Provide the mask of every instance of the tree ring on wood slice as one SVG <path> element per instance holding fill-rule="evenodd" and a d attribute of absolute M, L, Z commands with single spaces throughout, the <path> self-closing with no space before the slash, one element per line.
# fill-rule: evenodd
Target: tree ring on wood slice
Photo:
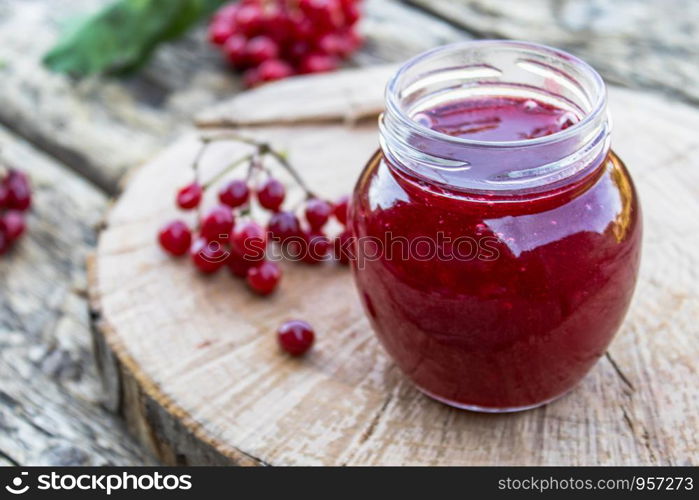
<path fill-rule="evenodd" d="M 699 162 L 693 130 L 699 129 L 699 111 L 643 93 L 612 89 L 609 100 L 615 117 L 614 148 L 629 166 L 642 196 L 646 227 L 645 259 L 634 304 L 610 351 L 571 394 L 546 407 L 513 415 L 482 415 L 452 409 L 423 396 L 395 369 L 372 334 L 347 269 L 328 262 L 320 268 L 285 262 L 281 288 L 270 298 L 257 297 L 225 271 L 211 277 L 200 276 L 186 259 L 170 259 L 155 243 L 160 225 L 177 217 L 193 221 L 194 213 L 178 213 L 173 200 L 176 189 L 192 180 L 191 162 L 199 146 L 197 132 L 185 136 L 135 173 L 109 213 L 94 257 L 88 264 L 96 350 L 113 408 L 122 412 L 131 431 L 166 464 L 324 465 L 595 465 L 684 464 L 697 462 L 697 410 L 695 362 L 699 355 L 696 339 L 699 300 L 692 272 L 699 262 L 699 202 L 693 189 L 699 184 L 699 172 L 690 166 Z M 349 124 L 339 116 L 314 120 L 306 114 L 295 123 L 292 110 L 283 109 L 281 124 L 264 112 L 265 122 L 243 131 L 285 150 L 313 189 L 330 199 L 346 194 L 377 145 L 376 123 Z M 314 326 L 317 336 L 315 348 L 301 360 L 284 355 L 276 345 L 275 330 L 289 318 L 304 318 Z M 245 152 L 240 143 L 213 143 L 202 163 L 202 180 Z M 298 81 L 261 89 L 275 106 L 283 106 L 273 92 L 288 97 Z M 368 110 L 381 98 L 379 85 L 366 97 L 351 96 L 353 104 L 360 98 Z M 225 110 L 243 110 L 244 105 L 226 106 L 208 125 L 235 121 Z M 342 89 L 334 96 L 322 82 L 324 98 L 342 100 Z M 306 95 L 314 95 L 312 79 L 308 79 Z M 203 204 L 215 204 L 215 188 Z M 646 141 L 667 135 L 672 141 Z"/>

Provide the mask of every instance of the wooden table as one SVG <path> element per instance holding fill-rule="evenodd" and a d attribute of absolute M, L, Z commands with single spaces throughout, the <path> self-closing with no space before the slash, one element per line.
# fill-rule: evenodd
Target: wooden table
<path fill-rule="evenodd" d="M 85 257 L 91 252 L 110 197 L 117 193 L 128 169 L 147 160 L 189 125 L 192 114 L 241 90 L 239 82 L 221 63 L 217 54 L 207 46 L 201 29 L 180 41 L 162 48 L 141 73 L 127 80 L 91 79 L 77 83 L 45 71 L 38 62 L 41 54 L 54 42 L 60 21 L 105 3 L 100 0 L 0 0 L 0 147 L 4 162 L 30 172 L 36 193 L 29 233 L 15 252 L 0 259 L 0 278 L 3 284 L 0 308 L 0 464 L 40 465 L 147 464 L 156 461 L 128 437 L 119 418 L 113 415 L 100 383 L 90 341 L 90 320 L 86 298 Z M 529 39 L 567 48 L 591 61 L 610 82 L 667 93 L 691 106 L 699 103 L 699 7 L 696 2 L 676 0 L 661 9 L 651 9 L 651 2 L 607 1 L 588 8 L 584 2 L 499 0 L 495 1 L 413 0 L 407 4 L 392 0 L 368 0 L 364 28 L 368 43 L 354 61 L 360 65 L 399 60 L 436 45 L 464 38 L 487 37 Z M 654 437 L 638 429 L 646 464 L 676 463 L 670 451 L 654 445 Z M 609 365 L 623 379 L 624 366 Z M 633 427 L 633 415 L 625 417 Z"/>

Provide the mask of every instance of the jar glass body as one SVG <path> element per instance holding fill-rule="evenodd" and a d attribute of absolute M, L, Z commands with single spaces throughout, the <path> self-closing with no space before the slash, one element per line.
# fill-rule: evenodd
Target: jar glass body
<path fill-rule="evenodd" d="M 404 124 L 393 115 L 389 104 L 382 126 L 382 148 L 368 163 L 355 188 L 349 221 L 356 240 L 353 272 L 362 302 L 381 343 L 403 372 L 425 393 L 452 406 L 483 411 L 514 411 L 541 405 L 567 392 L 585 375 L 604 352 L 622 322 L 632 296 L 640 261 L 641 217 L 635 189 L 626 167 L 609 149 L 606 111 L 593 102 L 575 127 L 540 141 L 485 144 L 451 139 Z M 484 88 L 481 81 L 471 87 Z"/>

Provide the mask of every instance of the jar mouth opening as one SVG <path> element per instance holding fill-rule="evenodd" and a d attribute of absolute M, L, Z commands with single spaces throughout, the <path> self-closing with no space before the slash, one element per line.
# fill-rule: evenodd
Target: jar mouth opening
<path fill-rule="evenodd" d="M 386 111 L 396 118 L 405 127 L 420 136 L 459 146 L 474 148 L 523 148 L 561 141 L 574 137 L 599 120 L 601 115 L 606 113 L 606 87 L 603 80 L 596 70 L 584 61 L 564 51 L 545 45 L 522 41 L 500 40 L 480 40 L 459 42 L 435 48 L 418 55 L 407 61 L 393 76 L 389 81 L 386 88 Z M 527 71 L 539 72 L 555 82 L 579 93 L 584 90 L 585 95 L 580 96 L 587 100 L 585 109 L 577 108 L 580 113 L 579 120 L 569 127 L 546 136 L 512 140 L 486 140 L 454 136 L 431 128 L 420 123 L 411 117 L 401 100 L 408 74 L 416 69 L 422 64 L 444 54 L 465 54 L 485 50 L 494 50 L 518 52 L 527 51 L 534 55 L 574 67 L 587 84 L 585 89 L 559 70 L 533 61 L 519 59 L 520 64 L 527 65 Z M 491 78 L 499 74 L 498 69 L 485 65 L 475 65 L 472 80 L 479 76 Z M 407 83 L 416 85 L 433 74 L 427 72 Z M 575 89 L 573 83 L 577 84 L 578 90 Z"/>

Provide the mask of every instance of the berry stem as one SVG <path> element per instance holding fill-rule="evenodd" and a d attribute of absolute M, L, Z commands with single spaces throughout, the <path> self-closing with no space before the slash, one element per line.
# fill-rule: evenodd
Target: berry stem
<path fill-rule="evenodd" d="M 298 172 L 291 164 L 283 153 L 278 151 L 271 147 L 269 143 L 256 140 L 234 132 L 227 131 L 216 135 L 202 137 L 202 141 L 207 143 L 217 141 L 223 141 L 230 140 L 248 144 L 257 148 L 257 151 L 260 156 L 269 155 L 273 157 L 281 167 L 285 169 L 304 192 L 306 199 L 317 198 L 313 192 L 307 185 Z"/>
<path fill-rule="evenodd" d="M 310 189 L 303 180 L 299 174 L 286 158 L 284 154 L 270 148 L 265 151 L 269 154 L 293 177 L 296 182 L 303 190 L 305 194 L 306 199 L 310 199 L 316 197 L 314 193 Z"/>
<path fill-rule="evenodd" d="M 217 182 L 223 177 L 234 169 L 242 164 L 252 161 L 255 155 L 253 154 L 248 154 L 236 160 L 224 168 L 219 172 L 212 178 L 202 185 L 203 189 L 206 189 Z"/>

